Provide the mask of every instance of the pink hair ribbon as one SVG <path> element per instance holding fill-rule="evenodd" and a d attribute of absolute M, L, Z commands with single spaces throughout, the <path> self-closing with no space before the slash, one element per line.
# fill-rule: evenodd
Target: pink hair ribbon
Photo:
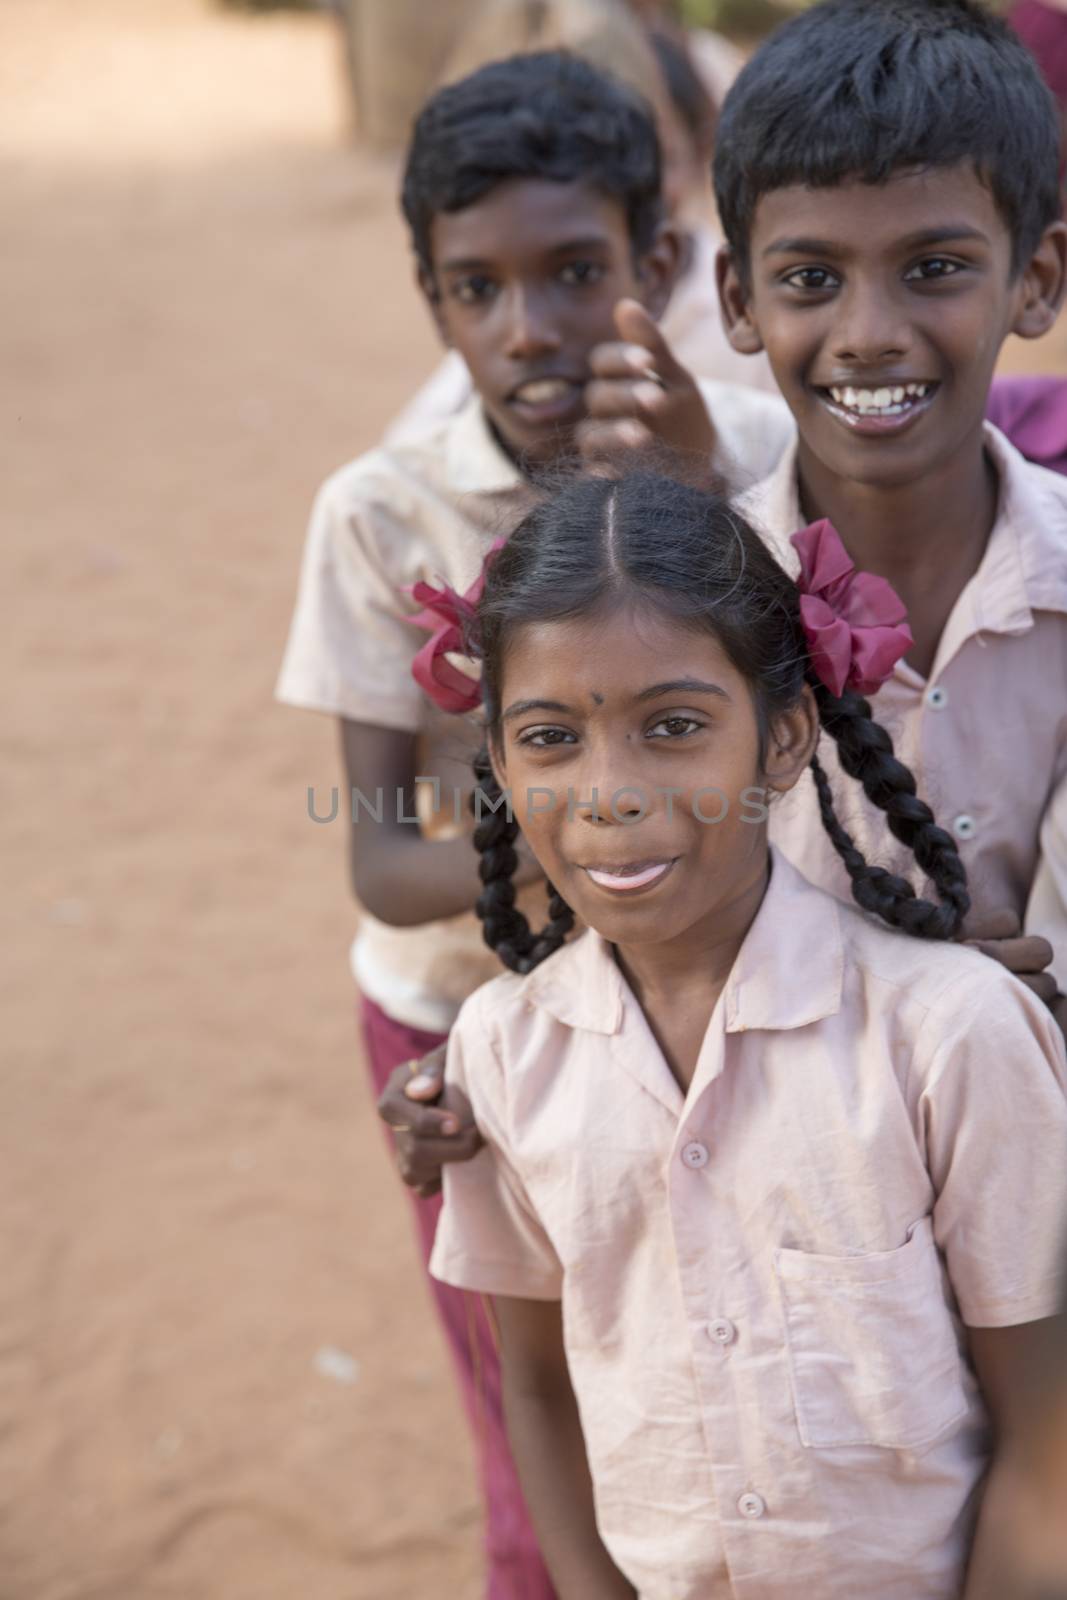
<path fill-rule="evenodd" d="M 448 585 L 437 587 L 420 580 L 404 590 L 424 609 L 406 620 L 430 632 L 431 636 L 418 652 L 412 664 L 412 676 L 426 694 L 444 711 L 455 714 L 469 713 L 477 708 L 482 700 L 479 680 L 464 673 L 446 658 L 448 654 L 469 654 L 468 637 L 484 587 L 487 569 L 493 557 L 506 541 L 502 536 L 492 543 L 484 559 L 482 569 L 475 581 L 462 595 Z"/>
<path fill-rule="evenodd" d="M 832 524 L 824 518 L 795 533 L 791 541 L 799 555 L 802 569 L 796 583 L 800 592 L 800 615 L 814 674 L 837 697 L 847 688 L 868 696 L 875 693 L 891 675 L 894 667 L 914 643 L 903 603 L 885 578 L 865 572 L 857 572 Z"/>

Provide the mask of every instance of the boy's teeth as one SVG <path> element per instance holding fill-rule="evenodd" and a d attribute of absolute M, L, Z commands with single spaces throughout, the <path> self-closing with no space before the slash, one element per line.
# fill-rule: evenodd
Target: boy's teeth
<path fill-rule="evenodd" d="M 523 401 L 533 404 L 549 403 L 562 398 L 569 392 L 571 385 L 564 379 L 546 379 L 531 381 L 521 386 L 516 392 L 516 397 Z"/>
<path fill-rule="evenodd" d="M 836 405 L 861 414 L 876 412 L 895 411 L 902 406 L 906 400 L 919 400 L 927 395 L 930 385 L 925 383 L 910 383 L 904 386 L 882 387 L 875 389 L 855 389 L 850 386 L 829 388 L 831 396 Z"/>

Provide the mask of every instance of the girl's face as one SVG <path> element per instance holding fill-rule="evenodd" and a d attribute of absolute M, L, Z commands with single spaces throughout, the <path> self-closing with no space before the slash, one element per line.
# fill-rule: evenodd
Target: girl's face
<path fill-rule="evenodd" d="M 810 759 L 818 728 L 813 698 L 807 689 L 797 707 L 777 718 L 769 731 L 762 763 L 756 712 L 749 684 L 731 663 L 713 635 L 684 626 L 656 611 L 628 606 L 566 621 L 529 624 L 516 629 L 503 666 L 500 732 L 493 759 L 500 784 L 510 790 L 516 819 L 541 866 L 579 918 L 612 942 L 627 945 L 676 939 L 709 922 L 758 882 L 766 870 L 767 792 L 791 789 Z"/>

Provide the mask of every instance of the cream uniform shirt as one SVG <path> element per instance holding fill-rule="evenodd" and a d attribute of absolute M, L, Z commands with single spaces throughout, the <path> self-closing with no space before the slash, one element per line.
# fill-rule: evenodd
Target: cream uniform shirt
<path fill-rule="evenodd" d="M 1053 968 L 1061 990 L 1067 990 L 1067 479 L 1030 463 L 990 424 L 986 424 L 987 447 L 1000 481 L 998 515 L 979 569 L 963 590 L 946 624 L 928 680 L 902 661 L 871 702 L 874 715 L 893 737 L 895 752 L 914 774 L 920 795 L 956 841 L 967 871 L 974 915 L 1008 908 L 1017 912 L 1027 931 L 1047 937 L 1054 949 Z M 811 775 L 771 810 L 770 837 L 812 881 L 850 902 L 850 881 L 822 825 Z M 883 816 L 840 770 L 833 741 L 823 735 L 818 753 L 832 783 L 838 815 L 867 859 L 904 875 L 923 891 L 923 879 L 908 849 L 890 836 Z M 794 443 L 767 480 L 740 498 L 739 507 L 794 576 L 800 565 L 788 538 L 801 524 Z"/>
<path fill-rule="evenodd" d="M 1008 1326 L 1041 1319 L 1057 1309 L 1060 1222 L 1067 1213 L 1067 1113 L 1063 1040 L 1045 1008 L 1001 967 L 963 946 L 933 945 L 887 930 L 811 886 L 776 852 L 769 888 L 711 1018 L 688 1094 L 681 1092 L 607 944 L 589 931 L 523 978 L 502 975 L 467 1001 L 450 1038 L 447 1075 L 468 1093 L 488 1146 L 470 1163 L 445 1168 L 445 1203 L 430 1269 L 443 1281 L 477 1292 L 562 1301 L 565 1344 L 593 1478 L 599 1531 L 614 1561 L 646 1600 L 958 1600 L 978 1487 L 988 1459 L 987 1419 L 966 1354 L 964 1326 Z"/>
<path fill-rule="evenodd" d="M 452 816 L 451 789 L 471 787 L 469 760 L 477 739 L 477 721 L 445 715 L 422 693 L 411 676 L 412 659 L 429 635 L 407 620 L 418 608 L 403 591 L 419 579 L 464 590 L 475 580 L 492 540 L 510 532 L 532 503 L 532 490 L 489 431 L 480 400 L 475 396 L 458 412 L 403 443 L 375 449 L 328 478 L 316 499 L 307 533 L 296 605 L 276 692 L 282 702 L 335 716 L 421 735 L 420 773 L 443 778 L 444 826 Z M 500 969 L 484 941 L 473 913 L 412 928 L 391 927 L 362 912 L 351 959 L 361 991 L 399 1021 L 431 1031 L 447 1032 L 465 995 Z M 770 469 L 790 440 L 792 424 L 783 406 L 768 396 L 726 384 L 701 385 L 719 437 L 715 464 L 732 482 L 749 486 Z M 525 890 L 521 905 L 539 925 L 548 916 L 544 891 Z"/>

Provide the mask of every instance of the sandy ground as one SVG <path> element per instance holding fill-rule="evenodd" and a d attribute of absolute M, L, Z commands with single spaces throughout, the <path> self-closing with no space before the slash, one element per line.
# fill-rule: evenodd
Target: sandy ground
<path fill-rule="evenodd" d="M 433 341 L 411 291 L 390 166 L 352 153 L 337 37 L 327 19 L 229 17 L 196 0 L 12 0 L 0 10 L 0 207 L 2 589 L 6 600 L 3 751 L 3 1065 L 0 1105 L 0 1600 L 394 1600 L 478 1594 L 477 1509 L 463 1427 L 357 1057 L 346 948 L 351 929 L 340 832 L 306 820 L 305 788 L 335 781 L 332 727 L 271 704 L 310 495 L 326 471 L 364 447 L 430 364 Z M 1063 366 L 1062 338 L 1043 357 Z"/>
<path fill-rule="evenodd" d="M 478 1515 L 463 1427 L 356 1054 L 341 833 L 306 820 L 305 787 L 336 781 L 331 725 L 271 704 L 311 493 L 329 469 L 363 448 L 427 368 L 434 346 L 412 294 L 390 167 L 352 155 L 336 35 L 326 18 L 235 19 L 193 0 L 23 0 L 0 7 L 2 380 L 4 673 L 3 780 L 3 1069 L 0 1099 L 0 1600 L 379 1600 L 478 1593 Z"/>

